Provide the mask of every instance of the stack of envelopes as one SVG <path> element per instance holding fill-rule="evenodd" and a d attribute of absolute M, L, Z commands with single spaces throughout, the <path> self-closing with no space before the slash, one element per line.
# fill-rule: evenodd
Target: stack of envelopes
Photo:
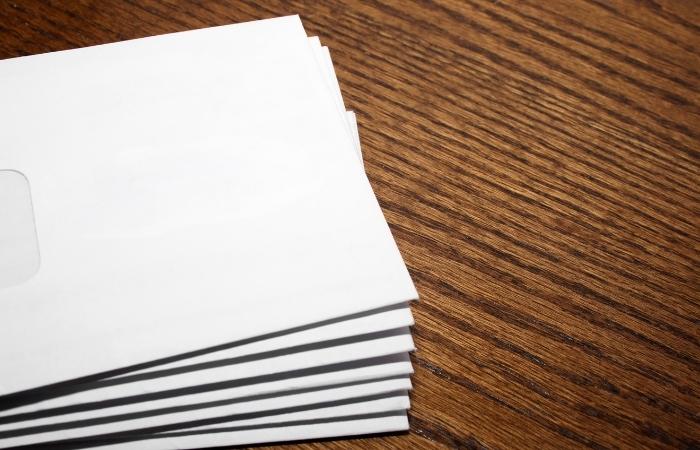
<path fill-rule="evenodd" d="M 418 296 L 364 172 L 355 115 L 345 109 L 328 50 L 315 38 L 308 38 L 297 15 L 0 61 L 0 429 L 0 448 L 186 448 L 319 438 L 405 430 L 413 344 L 408 327 L 414 323 L 407 302 Z"/>

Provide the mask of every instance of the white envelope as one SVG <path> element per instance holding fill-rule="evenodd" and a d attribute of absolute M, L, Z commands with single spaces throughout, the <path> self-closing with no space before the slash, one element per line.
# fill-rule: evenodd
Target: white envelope
<path fill-rule="evenodd" d="M 308 38 L 309 43 L 316 62 L 317 66 L 325 80 L 326 86 L 331 94 L 336 105 L 337 110 L 342 120 L 346 121 L 345 125 L 348 137 L 354 141 L 352 126 L 347 122 L 349 119 L 346 114 L 345 107 L 340 88 L 330 56 L 327 47 L 321 45 L 320 40 L 316 35 Z M 355 149 L 359 152 L 359 147 Z"/>
<path fill-rule="evenodd" d="M 354 316 L 307 327 L 292 333 L 280 333 L 267 337 L 263 336 L 251 342 L 230 346 L 221 350 L 205 352 L 200 355 L 159 365 L 145 369 L 129 372 L 118 378 L 175 369 L 187 366 L 204 365 L 212 362 L 258 354 L 266 354 L 268 358 L 273 354 L 292 353 L 291 348 L 332 340 L 381 331 L 388 329 L 413 325 L 413 319 L 407 305 L 402 304 Z M 153 408 L 152 402 L 121 405 L 115 408 L 101 408 L 96 410 L 84 409 L 79 412 L 61 416 L 53 415 L 34 421 L 31 415 L 19 422 L 16 420 L 3 424 L 1 419 L 14 416 L 54 408 L 65 408 L 90 401 L 97 402 L 112 398 L 131 397 L 152 392 L 142 383 L 126 383 L 113 386 L 108 391 L 98 390 L 70 395 L 66 395 L 46 401 L 36 401 L 30 404 L 3 412 L 0 418 L 0 431 L 26 426 L 36 426 L 57 421 L 80 420 L 120 413 L 134 412 L 147 408 Z M 327 363 L 318 352 L 308 352 L 303 353 L 302 367 L 295 365 L 299 359 L 277 361 L 276 372 L 284 372 L 303 369 L 304 367 L 321 366 Z M 161 391 L 178 382 L 178 375 L 172 375 L 166 382 L 156 381 Z M 187 377 L 191 381 L 195 376 L 193 384 L 200 384 L 211 379 L 211 375 L 202 377 L 195 373 Z M 178 397 L 166 399 L 171 402 L 195 402 L 197 395 L 184 397 Z M 251 366 L 236 367 L 238 379 L 255 375 L 245 371 Z M 292 378 L 286 382 L 299 388 L 299 381 Z M 360 355 L 366 358 L 375 355 L 377 350 L 373 349 L 372 355 Z M 283 390 L 284 386 L 277 382 L 276 389 Z M 363 376 L 359 371 L 357 376 Z"/>
<path fill-rule="evenodd" d="M 369 185 L 357 162 L 344 125 L 317 69 L 298 17 L 290 17 L 9 60 L 0 62 L 0 106 L 0 119 L 4 124 L 0 140 L 0 174 L 14 190 L 4 202 L 14 206 L 19 218 L 30 205 L 38 239 L 12 251 L 24 255 L 27 280 L 16 285 L 18 275 L 0 281 L 0 340 L 18 344 L 0 347 L 0 358 L 4 363 L 0 392 L 8 393 L 126 366 L 413 299 L 417 295 Z M 38 272 L 32 270 L 35 246 L 41 262 Z M 28 181 L 29 192 L 13 171 L 20 171 Z"/>
<path fill-rule="evenodd" d="M 410 429 L 405 411 L 410 405 L 407 395 L 372 401 L 308 411 L 301 413 L 287 415 L 281 422 L 268 422 L 268 418 L 249 421 L 246 425 L 227 427 L 219 427 L 215 429 L 189 430 L 145 436 L 140 440 L 98 447 L 107 450 L 126 450 L 147 448 L 153 450 L 189 449 L 222 446 L 227 446 L 311 439 L 404 431 Z"/>
<path fill-rule="evenodd" d="M 282 373 L 298 372 L 305 369 L 310 369 L 412 351 L 413 342 L 408 329 L 398 329 L 379 334 L 377 338 L 371 340 L 352 342 L 338 346 L 316 348 L 306 352 L 286 354 L 263 359 L 245 359 L 241 362 L 214 366 L 199 370 L 164 374 L 158 373 L 151 376 L 129 376 L 99 381 L 78 389 L 82 389 L 64 397 L 52 398 L 8 411 L 15 414 L 35 411 L 50 408 L 60 408 L 82 403 L 114 401 L 128 395 L 142 395 L 150 393 L 178 391 L 185 393 L 194 386 L 223 384 L 240 380 L 253 380 L 267 376 L 272 378 L 279 373 L 278 367 L 289 365 L 295 367 L 294 370 Z M 320 360 L 323 364 L 316 365 L 304 363 L 307 359 Z M 293 380 L 288 376 L 282 378 Z"/>
<path fill-rule="evenodd" d="M 301 410 L 277 415 L 267 415 L 258 418 L 244 419 L 239 421 L 204 425 L 190 428 L 178 429 L 179 432 L 186 433 L 199 432 L 203 433 L 220 431 L 226 427 L 270 426 L 274 424 L 279 426 L 293 421 L 306 420 L 320 420 L 327 421 L 331 419 L 337 420 L 343 418 L 360 417 L 372 414 L 384 416 L 410 408 L 410 400 L 406 391 L 394 391 L 383 394 L 343 399 L 342 400 L 325 402 L 328 406 L 315 405 L 309 408 L 305 407 L 297 408 Z M 160 432 L 164 434 L 169 432 Z"/>
<path fill-rule="evenodd" d="M 67 408 L 42 410 L 20 416 L 14 416 L 18 421 L 3 424 L 3 429 L 0 433 L 0 448 L 10 445 L 3 440 L 14 435 L 7 431 L 39 427 L 61 423 L 67 423 L 127 415 L 149 411 L 178 408 L 184 405 L 204 404 L 229 399 L 250 399 L 250 406 L 254 407 L 257 399 L 266 398 L 268 402 L 273 402 L 272 398 L 283 397 L 295 392 L 324 389 L 335 386 L 355 384 L 354 393 L 358 396 L 369 395 L 367 381 L 403 377 L 408 377 L 412 372 L 411 364 L 405 354 L 384 357 L 358 362 L 301 371 L 292 380 L 282 379 L 257 383 L 224 383 L 214 387 L 205 386 L 203 390 L 198 392 L 196 387 L 187 390 L 187 395 L 178 395 L 165 392 L 166 396 L 161 396 L 158 392 L 132 399 L 119 399 L 122 403 L 113 403 L 101 402 L 71 405 Z M 33 442 L 35 431 L 26 434 L 24 443 Z M 122 423 L 117 421 L 115 431 L 123 431 Z"/>
<path fill-rule="evenodd" d="M 143 433 L 145 429 L 160 431 L 164 429 L 172 430 L 191 427 L 205 421 L 211 425 L 218 417 L 228 424 L 241 421 L 279 416 L 281 414 L 311 410 L 345 401 L 377 399 L 382 394 L 404 392 L 412 388 L 408 375 L 396 378 L 329 386 L 321 388 L 297 390 L 281 395 L 277 394 L 244 398 L 227 396 L 225 391 L 220 392 L 220 396 L 210 401 L 179 404 L 168 408 L 150 408 L 146 411 L 67 421 L 60 417 L 51 423 L 42 425 L 34 424 L 28 427 L 18 427 L 10 431 L 0 432 L 0 448 L 23 445 L 29 445 L 74 438 L 86 438 L 114 433 Z"/>
<path fill-rule="evenodd" d="M 293 345 L 312 340 L 314 336 L 318 340 L 332 339 L 347 333 L 352 330 L 352 327 L 356 327 L 358 334 L 372 330 L 367 329 L 360 322 L 367 319 L 366 317 L 361 317 L 353 321 L 336 323 L 314 329 L 313 334 L 295 333 L 286 336 L 286 345 Z M 150 410 L 156 407 L 177 406 L 181 406 L 183 401 L 191 402 L 194 401 L 218 400 L 227 396 L 229 392 L 241 391 L 239 387 L 225 391 L 206 392 L 202 394 L 191 395 L 184 397 L 172 397 L 157 401 L 147 403 Z M 31 426 L 41 425 L 43 423 L 54 423 L 58 420 L 76 420 L 95 419 L 95 411 L 79 414 L 70 414 L 66 416 L 44 418 L 44 420 L 35 421 L 31 422 Z M 257 342 L 239 347 L 239 351 L 246 347 L 248 352 L 270 350 L 278 348 L 275 338 L 261 341 L 263 345 L 254 346 L 259 343 Z M 387 328 L 391 328 L 402 325 L 404 323 L 396 321 L 397 315 L 383 315 L 379 314 L 372 318 L 374 325 L 382 321 L 387 324 Z M 98 417 L 103 417 L 108 414 L 123 414 L 132 412 L 133 404 L 119 407 L 96 410 L 100 413 Z M 32 442 L 38 442 L 44 440 L 48 437 L 59 439 L 60 432 L 54 432 L 37 435 L 32 435 L 28 441 L 25 436 L 24 440 L 20 440 L 16 442 L 26 444 Z M 347 114 L 351 127 L 358 155 L 361 159 L 361 154 L 354 113 L 348 111 Z M 355 387 L 353 392 L 356 396 L 367 395 L 371 394 L 373 383 L 366 383 Z M 136 423 L 133 421 L 121 422 L 111 423 L 107 425 L 101 425 L 101 428 L 113 431 L 119 431 L 125 426 L 130 423 Z M 210 353 L 185 360 L 188 364 L 195 363 L 199 363 L 211 360 Z M 95 427 L 81 429 L 76 435 L 76 432 L 64 431 L 63 437 L 71 437 L 84 436 L 87 431 L 95 429 Z M 260 408 L 264 403 L 254 401 L 245 403 L 248 408 Z M 339 99 L 340 93 L 336 80 L 331 79 L 329 82 L 336 92 Z M 334 74 L 327 51 L 324 62 L 330 66 L 330 72 Z M 175 367 L 179 363 L 172 363 L 165 365 L 161 365 L 156 368 L 161 369 L 168 367 Z M 277 404 L 277 401 L 268 397 L 267 402 L 272 405 Z M 283 397 L 287 400 L 287 405 L 296 396 Z M 214 354 L 220 358 L 224 356 L 221 351 Z M 24 422 L 19 424 L 13 424 L 12 428 L 17 428 L 17 425 L 24 425 Z M 8 441 L 0 441 L 3 445 L 9 445 Z M 340 99 L 339 107 L 344 108 Z M 327 390 L 322 391 L 327 393 L 335 390 Z M 406 311 L 401 312 L 410 314 L 406 307 Z M 372 432 L 371 428 L 364 432 Z M 265 385 L 257 385 L 258 388 Z M 318 50 L 322 49 L 319 44 Z M 342 328 L 348 331 L 341 331 Z M 351 377 L 347 379 L 355 379 Z M 345 371 L 349 373 L 352 371 Z"/>
<path fill-rule="evenodd" d="M 146 369 L 128 372 L 129 376 L 150 371 L 171 369 L 187 365 L 202 364 L 227 358 L 234 358 L 258 353 L 278 351 L 286 348 L 336 339 L 410 325 L 414 322 L 407 306 L 402 304 L 379 310 L 374 312 L 331 322 L 332 323 L 315 325 L 293 333 L 283 333 L 270 337 L 262 337 L 252 342 L 234 346 L 217 351 L 207 352 L 197 356 L 160 365 Z M 78 413 L 59 416 L 53 415 L 38 420 L 0 424 L 0 431 L 27 426 L 38 426 L 61 421 L 90 419 L 120 413 L 134 412 L 145 407 L 155 408 L 152 402 L 145 405 L 126 404 L 115 408 L 101 408 L 97 410 L 83 410 Z M 336 79 L 330 77 L 329 72 L 333 72 L 332 63 L 328 57 L 323 62 L 326 66 L 323 70 L 328 78 L 329 87 L 339 95 L 340 90 Z M 124 397 L 145 394 L 137 382 L 135 387 L 129 384 L 120 385 L 120 395 Z M 44 409 L 46 404 L 37 403 L 21 408 L 12 410 L 3 414 L 5 417 Z M 67 407 L 75 404 L 75 400 L 71 395 L 54 400 L 49 404 L 53 408 Z M 186 402 L 204 401 L 200 394 L 181 398 L 177 397 L 165 399 L 171 402 L 175 401 Z M 279 372 L 293 370 L 299 368 L 285 366 L 277 368 Z M 321 365 L 325 361 L 310 361 L 305 364 Z M 341 98 L 339 106 L 340 112 L 345 113 Z M 321 55 L 321 47 L 319 43 L 314 49 Z M 318 39 L 309 41 L 318 43 Z M 354 121 L 353 116 L 347 118 Z"/>

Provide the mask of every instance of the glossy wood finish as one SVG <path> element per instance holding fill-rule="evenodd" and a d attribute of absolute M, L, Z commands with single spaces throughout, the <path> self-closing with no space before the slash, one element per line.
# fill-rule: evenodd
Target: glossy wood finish
<path fill-rule="evenodd" d="M 298 448 L 687 448 L 700 446 L 700 294 L 700 194 L 698 154 L 700 147 L 700 2 L 677 0 L 604 0 L 557 1 L 454 0 L 403 2 L 74 1 L 0 1 L 0 58 L 12 57 L 299 12 L 310 34 L 316 34 L 330 47 L 348 108 L 357 112 L 367 171 L 423 299 L 415 305 L 416 371 L 410 434 L 303 444 Z"/>

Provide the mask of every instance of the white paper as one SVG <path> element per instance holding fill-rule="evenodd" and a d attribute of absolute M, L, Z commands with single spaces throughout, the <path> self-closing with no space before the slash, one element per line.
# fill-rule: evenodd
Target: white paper
<path fill-rule="evenodd" d="M 397 305 L 371 314 L 314 327 L 293 333 L 262 339 L 216 352 L 211 352 L 191 358 L 128 373 L 129 376 L 150 371 L 171 369 L 188 365 L 201 364 L 218 360 L 280 350 L 286 348 L 384 330 L 388 327 L 398 327 L 411 325 L 413 320 L 407 305 Z M 103 408 L 60 416 L 60 421 L 81 420 L 113 414 L 121 414 L 154 407 L 153 401 L 145 405 L 135 404 L 124 405 L 114 408 Z M 79 403 L 80 396 L 66 396 L 42 403 L 37 403 L 3 412 L 2 416 L 12 415 L 41 410 L 50 407 L 54 408 L 65 407 Z M 5 424 L 0 424 L 0 431 L 26 426 L 39 426 L 59 420 L 55 415 L 43 419 Z M 172 407 L 177 402 L 207 401 L 205 397 L 211 399 L 212 392 L 193 396 L 169 398 L 164 400 Z M 128 384 L 119 387 L 119 396 L 124 397 L 148 393 L 136 382 L 136 385 Z M 103 391 L 92 392 L 91 400 L 99 401 L 95 394 L 105 396 L 101 399 L 106 400 L 108 394 Z M 305 365 L 321 365 L 326 361 L 315 361 L 306 358 Z M 281 366 L 277 368 L 278 372 L 299 369 L 298 367 Z M 299 380 L 290 379 L 286 383 L 299 386 Z M 285 386 L 278 382 L 275 386 L 279 391 Z M 220 395 L 217 391 L 213 395 Z M 364 376 L 358 372 L 358 376 Z"/>
<path fill-rule="evenodd" d="M 380 309 L 370 314 L 361 314 L 359 317 L 333 321 L 327 325 L 311 326 L 301 331 L 290 333 L 283 333 L 270 338 L 261 338 L 252 342 L 226 349 L 151 367 L 147 369 L 129 371 L 128 375 L 204 363 L 225 358 L 230 358 L 315 342 L 323 341 L 412 325 L 414 320 L 406 303 Z M 55 398 L 49 402 L 31 404 L 3 412 L 0 418 L 54 408 L 68 407 L 77 404 L 77 400 L 72 396 Z M 297 389 L 302 387 L 318 385 L 317 377 L 310 376 L 254 385 L 256 392 L 282 392 L 290 386 Z M 102 408 L 98 410 L 85 410 L 80 412 L 61 416 L 61 420 L 79 420 L 91 417 L 100 417 L 110 414 L 122 414 L 142 409 L 142 405 L 130 403 L 111 408 Z M 412 373 L 409 362 L 397 368 L 392 364 L 383 364 L 378 367 L 379 371 L 368 372 L 371 376 L 391 376 L 400 373 Z M 198 396 L 212 396 L 211 391 L 203 394 L 168 398 L 147 403 L 149 407 L 164 406 L 173 406 L 183 401 L 197 401 Z M 329 382 L 337 381 L 344 382 L 367 379 L 368 373 L 366 368 L 342 371 L 344 378 L 329 378 Z M 57 416 L 50 416 L 42 419 L 0 424 L 0 431 L 30 424 L 34 426 L 55 422 Z M 137 388 L 134 392 L 129 384 L 119 389 L 122 397 L 133 396 L 147 393 Z M 347 111 L 348 120 L 352 122 L 354 133 L 358 133 L 354 113 Z M 323 361 L 307 361 L 308 364 L 322 365 Z M 277 371 L 293 370 L 293 367 L 280 367 Z M 233 389 L 236 392 L 241 392 L 241 387 Z M 250 392 L 250 386 L 243 386 L 249 389 L 243 392 Z M 361 158 L 361 151 L 358 146 L 358 153 Z M 212 395 L 219 395 L 217 390 Z M 359 136 L 356 143 L 359 147 Z M 409 361 L 407 355 L 403 359 Z M 336 83 L 335 88 L 340 90 Z M 331 79 L 328 84 L 333 84 Z"/>
<path fill-rule="evenodd" d="M 359 139 L 359 135 L 355 113 L 352 111 L 346 111 L 342 95 L 336 74 L 333 65 L 329 49 L 321 44 L 318 37 L 308 37 L 313 52 L 317 63 L 324 76 L 328 88 L 332 94 L 339 112 L 347 122 L 348 132 L 352 140 L 359 158 L 362 162 L 362 153 Z"/>
<path fill-rule="evenodd" d="M 353 141 L 356 147 L 358 155 L 361 157 L 361 154 L 359 146 L 359 140 L 357 137 L 357 129 L 355 120 L 354 113 L 347 111 L 348 126 L 349 125 L 354 137 Z M 353 425 L 367 422 L 367 425 L 363 426 L 362 429 L 358 429 L 357 433 L 364 433 L 373 432 L 377 425 L 373 423 L 380 420 L 378 419 L 368 419 L 363 421 L 352 421 Z M 319 330 L 316 330 L 313 335 L 317 337 L 319 338 L 323 337 L 327 338 L 338 335 L 337 332 L 334 336 L 335 323 Z M 255 347 L 251 347 L 247 350 L 253 351 L 254 349 L 257 350 L 264 351 L 263 348 L 271 350 L 275 348 L 274 339 L 266 341 L 262 346 Z M 220 395 L 227 395 L 223 392 L 218 391 L 213 393 L 209 392 L 199 395 L 199 400 L 204 400 L 204 396 L 208 395 L 210 399 L 220 398 Z M 210 360 L 211 357 L 208 355 L 204 355 L 197 358 L 193 358 L 185 360 L 187 363 L 200 362 L 204 362 Z M 182 398 L 167 398 L 169 399 L 164 399 L 166 403 L 169 401 L 171 405 L 177 404 L 179 405 Z M 115 424 L 111 423 L 112 424 L 100 426 L 104 429 L 106 428 L 105 432 L 110 430 L 119 431 L 120 427 L 114 428 Z M 73 420 L 78 418 L 74 414 L 60 417 L 63 420 L 67 418 Z M 73 436 L 84 435 L 83 431 L 77 434 L 73 433 L 68 433 L 65 437 Z M 354 393 L 358 395 L 362 395 L 364 391 L 361 389 L 355 389 Z M 197 395 L 194 395 L 185 397 L 185 399 L 189 400 L 193 400 L 197 398 Z M 158 401 L 148 403 L 148 407 L 158 406 Z M 132 410 L 131 405 L 122 408 L 124 412 Z M 328 426 L 326 424 L 322 424 L 315 427 L 318 433 L 319 427 L 323 428 Z M 171 364 L 167 365 L 167 366 L 172 367 L 182 364 L 180 363 Z M 41 423 L 41 421 L 36 422 L 32 422 L 32 426 L 35 426 Z M 255 402 L 249 402 L 248 405 L 253 405 L 258 404 Z M 167 367 L 165 366 L 158 366 L 158 370 Z M 113 411 L 120 408 L 110 408 L 111 412 L 115 412 Z M 384 428 L 379 431 L 391 431 L 385 428 Z M 312 430 L 308 430 L 303 433 L 312 433 Z M 312 336 L 311 334 L 307 334 L 306 338 L 310 338 Z M 275 400 L 269 399 L 268 402 L 272 401 L 276 403 L 278 402 Z M 222 352 L 217 352 L 218 356 L 222 356 Z M 50 418 L 47 420 L 51 421 L 55 420 L 55 418 Z M 1 445 L 6 445 L 7 441 L 1 441 L 4 443 Z M 392 322 L 390 319 L 387 323 L 391 324 Z M 47 436 L 45 433 L 44 435 L 40 435 L 43 437 Z M 337 80 L 335 84 L 337 90 Z M 300 342 L 302 341 L 296 340 L 295 342 Z M 89 428 L 86 430 L 90 430 L 94 428 Z M 330 63 L 329 59 L 325 60 Z M 355 379 L 352 375 L 350 378 Z M 160 403 L 164 403 L 162 399 Z M 345 329 L 348 329 L 346 324 Z M 342 105 L 342 98 L 341 100 L 341 107 Z M 297 333 L 290 335 L 293 336 Z M 309 428 L 307 427 L 300 427 L 303 428 Z M 286 439 L 292 439 L 290 438 L 283 438 Z M 339 88 L 338 90 L 338 96 L 339 94 Z M 362 387 L 366 387 L 363 384 Z M 48 436 L 52 436 L 50 433 Z M 332 434 L 326 434 L 329 436 Z M 386 319 L 389 319 L 387 316 Z M 302 340 L 301 336 L 299 336 Z M 100 416 L 104 416 L 103 414 Z M 27 443 L 26 441 L 23 443 Z"/>
<path fill-rule="evenodd" d="M 245 360 L 238 364 L 230 364 L 188 372 L 168 375 L 168 373 L 149 378 L 119 377 L 125 384 L 114 384 L 114 380 L 97 381 L 90 390 L 81 391 L 61 397 L 46 400 L 10 410 L 10 413 L 21 413 L 88 402 L 96 402 L 120 398 L 126 395 L 135 395 L 172 390 L 182 390 L 195 386 L 259 377 L 279 373 L 281 367 L 293 367 L 298 370 L 412 351 L 414 349 L 413 342 L 408 329 L 387 333 L 385 337 L 330 347 L 316 349 L 300 353 L 284 354 L 280 356 L 250 361 Z M 323 361 L 322 364 L 306 363 L 310 361 Z"/>
<path fill-rule="evenodd" d="M 365 400 L 365 397 L 359 397 L 327 402 L 336 405 L 320 408 L 314 407 L 303 411 L 287 413 L 278 415 L 267 415 L 262 417 L 225 423 L 228 425 L 239 426 L 262 425 L 279 424 L 294 420 L 304 420 L 327 419 L 340 416 L 346 416 L 363 415 L 371 413 L 383 413 L 411 408 L 407 391 L 395 391 L 389 393 L 368 397 L 377 397 L 377 400 Z M 182 429 L 182 431 L 193 431 L 210 432 L 222 428 L 222 423 Z M 364 409 L 368 403 L 378 401 L 370 410 Z"/>
<path fill-rule="evenodd" d="M 219 392 L 219 397 L 205 402 L 188 402 L 166 409 L 153 408 L 150 404 L 148 410 L 137 415 L 133 413 L 118 415 L 102 416 L 99 423 L 92 417 L 74 421 L 58 418 L 41 428 L 35 422 L 29 427 L 18 427 L 0 434 L 0 447 L 7 447 L 34 444 L 72 438 L 81 438 L 153 427 L 170 426 L 174 428 L 189 428 L 188 424 L 201 420 L 222 417 L 228 422 L 232 422 L 231 416 L 239 416 L 236 422 L 272 416 L 278 416 L 282 413 L 297 412 L 302 409 L 311 410 L 332 402 L 338 402 L 367 397 L 376 397 L 380 394 L 411 390 L 411 384 L 407 375 L 403 377 L 309 390 L 279 395 L 248 399 L 230 396 L 224 391 Z"/>
<path fill-rule="evenodd" d="M 156 371 L 172 369 L 199 364 L 204 364 L 225 359 L 240 358 L 247 356 L 261 354 L 274 354 L 300 347 L 352 338 L 357 336 L 381 332 L 411 326 L 414 322 L 409 308 L 405 306 L 400 308 L 385 310 L 371 315 L 311 328 L 291 334 L 283 335 L 246 344 L 171 363 L 162 364 L 152 368 L 129 372 L 128 376 Z M 326 362 L 321 360 L 315 360 L 313 355 L 305 353 L 306 364 L 317 365 Z M 280 366 L 279 371 L 298 369 L 300 367 L 288 366 Z"/>
<path fill-rule="evenodd" d="M 137 371 L 128 372 L 130 376 L 135 374 L 158 370 L 171 369 L 187 365 L 200 364 L 223 359 L 277 351 L 286 348 L 379 331 L 386 329 L 412 325 L 413 320 L 407 305 L 397 305 L 371 314 L 319 326 L 314 326 L 298 332 L 268 338 L 214 352 L 210 352 L 194 357 Z M 66 416 L 61 416 L 61 420 L 79 420 L 116 413 L 109 408 L 104 408 L 97 411 L 84 411 Z M 123 397 L 147 393 L 137 385 L 126 384 L 120 387 L 119 393 Z M 50 401 L 48 405 L 54 408 L 69 406 L 76 403 L 75 396 L 67 396 Z M 39 403 L 9 411 L 11 415 L 44 409 L 46 404 Z M 139 409 L 139 405 L 128 405 L 117 408 L 119 413 L 132 412 Z M 40 420 L 31 422 L 32 427 L 58 420 L 53 416 Z M 0 430 L 27 425 L 22 423 L 12 423 L 4 426 L 0 424 Z M 299 369 L 296 367 L 283 366 L 278 368 L 278 372 Z M 314 361 L 306 359 L 306 365 L 321 365 L 324 361 Z M 196 401 L 190 396 L 180 401 Z M 98 394 L 106 395 L 102 390 Z M 330 59 L 325 61 L 330 65 Z"/>
<path fill-rule="evenodd" d="M 315 36 L 307 38 L 317 66 L 321 74 L 324 79 L 325 85 L 334 100 L 338 114 L 345 123 L 347 135 L 352 139 L 352 128 L 347 122 L 347 118 L 345 115 L 345 108 L 340 89 L 331 60 L 325 54 L 324 47 L 322 46 L 318 37 Z"/>
<path fill-rule="evenodd" d="M 0 61 L 0 106 L 0 121 L 4 123 L 0 140 L 0 168 L 20 171 L 29 178 L 41 258 L 40 272 L 23 284 L 0 289 L 0 340 L 17 344 L 0 347 L 4 367 L 0 392 L 7 393 L 104 371 L 409 300 L 418 297 L 367 180 L 357 163 L 345 127 L 319 74 L 298 16 L 123 42 L 110 45 Z"/>
<path fill-rule="evenodd" d="M 213 433 L 208 431 L 204 434 L 186 433 L 163 433 L 159 439 L 151 439 L 104 446 L 99 448 L 111 450 L 123 450 L 140 449 L 159 450 L 184 449 L 264 443 L 349 436 L 365 434 L 395 432 L 408 430 L 409 426 L 405 410 L 409 404 L 407 396 L 361 403 L 350 407 L 338 407 L 315 411 L 313 415 L 318 415 L 317 419 L 310 418 L 285 422 L 278 425 L 272 424 L 250 424 L 248 429 L 235 429 Z M 358 410 L 366 414 L 353 416 L 346 413 Z M 308 417 L 313 414 L 303 414 Z"/>
<path fill-rule="evenodd" d="M 44 415 L 30 417 L 33 420 L 19 420 L 27 417 L 14 416 L 13 422 L 3 424 L 2 432 L 24 428 L 49 425 L 61 422 L 68 422 L 134 413 L 134 412 L 176 407 L 186 404 L 196 404 L 216 401 L 225 398 L 252 398 L 282 396 L 288 395 L 292 392 L 303 390 L 328 388 L 328 387 L 353 383 L 357 384 L 372 380 L 410 376 L 413 370 L 406 354 L 378 358 L 376 361 L 369 360 L 361 365 L 346 363 L 337 368 L 330 368 L 319 371 L 302 371 L 290 380 L 286 379 L 258 383 L 225 385 L 186 395 L 176 395 L 161 397 L 157 395 L 147 397 L 147 403 L 140 403 L 136 400 L 124 399 L 125 403 L 110 407 L 101 402 L 90 404 L 74 405 L 68 410 L 47 410 L 39 411 Z M 363 395 L 364 389 L 361 384 L 357 389 L 357 395 Z"/>

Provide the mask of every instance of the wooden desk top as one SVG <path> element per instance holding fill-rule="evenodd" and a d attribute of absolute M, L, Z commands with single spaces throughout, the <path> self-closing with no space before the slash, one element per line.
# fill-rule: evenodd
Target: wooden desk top
<path fill-rule="evenodd" d="M 677 0 L 593 0 L 567 1 L 443 0 L 439 2 L 166 1 L 94 1 L 56 2 L 9 0 L 0 2 L 0 57 L 5 58 L 299 12 L 307 28 L 330 47 L 348 108 L 357 112 L 367 172 L 423 299 L 414 306 L 416 347 L 410 434 L 303 444 L 299 448 L 627 448 L 698 447 L 700 443 L 700 229 L 700 164 L 700 2 Z"/>

